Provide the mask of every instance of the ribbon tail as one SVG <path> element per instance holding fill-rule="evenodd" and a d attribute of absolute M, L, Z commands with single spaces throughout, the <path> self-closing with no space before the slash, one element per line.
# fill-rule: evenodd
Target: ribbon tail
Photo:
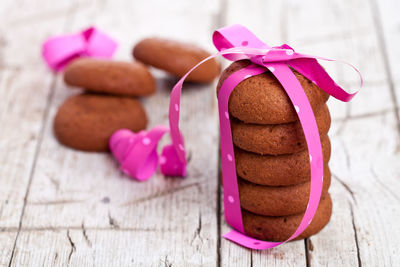
<path fill-rule="evenodd" d="M 212 59 L 220 55 L 237 54 L 244 54 L 243 50 L 236 48 L 232 48 L 221 51 L 209 56 L 201 61 L 197 64 L 184 75 L 177 83 L 173 88 L 170 95 L 169 112 L 169 123 L 171 135 L 172 142 L 173 146 L 176 150 L 178 157 L 182 163 L 186 164 L 186 161 L 184 145 L 184 141 L 179 129 L 180 102 L 181 95 L 183 83 L 188 76 L 199 66 L 207 61 Z M 260 49 L 249 49 L 253 53 L 259 54 L 265 50 Z"/>
<path fill-rule="evenodd" d="M 297 71 L 314 83 L 323 90 L 330 95 L 341 101 L 345 102 L 349 102 L 358 92 L 352 93 L 348 93 L 335 83 L 335 82 L 329 75 L 323 67 L 318 63 L 317 59 L 304 57 L 305 58 L 298 58 L 294 60 L 289 61 L 287 64 Z M 358 74 L 360 78 L 360 86 L 362 86 L 363 82 L 360 72 L 352 65 L 348 63 L 342 62 L 353 68 Z M 319 57 L 319 59 L 329 61 L 335 61 L 333 60 Z"/>
<path fill-rule="evenodd" d="M 259 250 L 264 250 L 278 246 L 284 243 L 285 242 L 271 242 L 258 240 L 247 236 L 235 230 L 232 230 L 227 233 L 223 235 L 223 237 L 231 241 L 247 248 L 249 248 Z"/>

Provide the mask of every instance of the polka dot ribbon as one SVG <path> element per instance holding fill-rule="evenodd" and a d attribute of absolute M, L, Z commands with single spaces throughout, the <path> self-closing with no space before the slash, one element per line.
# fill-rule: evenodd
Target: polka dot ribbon
<path fill-rule="evenodd" d="M 62 35 L 49 38 L 42 44 L 42 57 L 50 68 L 55 71 L 60 71 L 72 60 L 79 57 L 88 57 L 111 58 L 119 44 L 106 34 L 100 31 L 95 27 L 91 27 L 75 34 Z"/>
<path fill-rule="evenodd" d="M 163 149 L 160 157 L 158 157 L 157 150 L 158 143 L 163 136 L 169 132 L 169 127 L 160 125 L 155 127 L 148 132 L 146 131 L 142 131 L 135 133 L 127 129 L 122 129 L 115 132 L 111 137 L 109 141 L 109 146 L 112 153 L 117 160 L 121 165 L 122 172 L 140 181 L 144 181 L 150 178 L 155 172 L 157 170 L 158 164 L 160 164 L 162 173 L 171 176 L 186 176 L 186 161 L 183 161 L 178 157 L 176 148 L 172 145 L 166 145 Z M 179 152 L 184 150 L 183 143 L 178 145 Z"/>
<path fill-rule="evenodd" d="M 135 134 L 127 130 L 117 131 L 110 140 L 110 146 L 114 155 L 122 164 L 123 170 L 139 180 L 145 180 L 154 173 L 157 167 L 157 158 L 156 145 L 163 134 L 170 132 L 172 143 L 164 148 L 160 160 L 162 174 L 186 176 L 186 161 L 184 143 L 179 128 L 180 99 L 183 82 L 190 73 L 204 62 L 218 56 L 222 56 L 232 61 L 243 59 L 251 60 L 252 64 L 247 67 L 237 71 L 228 77 L 221 86 L 218 96 L 218 101 L 221 138 L 221 160 L 222 170 L 225 218 L 227 222 L 234 229 L 224 235 L 224 237 L 247 248 L 262 250 L 272 248 L 296 238 L 305 230 L 312 220 L 318 207 L 322 189 L 323 179 L 323 159 L 320 138 L 314 114 L 302 87 L 289 67 L 295 69 L 333 97 L 346 102 L 351 100 L 356 93 L 350 94 L 346 92 L 332 80 L 316 59 L 334 61 L 330 59 L 297 53 L 287 45 L 276 47 L 270 47 L 260 40 L 246 28 L 240 25 L 234 25 L 214 31 L 213 40 L 218 52 L 201 61 L 180 79 L 171 92 L 169 110 L 169 127 L 158 126 L 147 132 L 142 132 Z M 304 132 L 310 157 L 311 177 L 310 196 L 306 211 L 296 231 L 285 242 L 269 242 L 259 240 L 246 236 L 241 211 L 238 188 L 234 154 L 228 108 L 229 97 L 234 88 L 243 80 L 268 71 L 272 72 L 282 85 L 290 99 L 297 113 Z M 358 70 L 353 66 L 345 62 L 357 72 L 362 86 L 362 78 Z"/>

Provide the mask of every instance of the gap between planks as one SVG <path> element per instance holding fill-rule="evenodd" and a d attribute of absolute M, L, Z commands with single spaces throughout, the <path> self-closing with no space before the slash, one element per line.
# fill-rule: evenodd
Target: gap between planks
<path fill-rule="evenodd" d="M 222 198 L 221 199 L 222 190 L 221 188 L 222 186 L 221 182 L 222 180 L 221 159 L 219 155 L 217 160 L 218 168 L 217 166 L 218 172 L 217 179 L 218 179 L 217 183 L 216 198 L 217 207 L 216 212 L 217 227 L 216 248 L 216 266 L 219 267 L 221 266 L 222 259 L 221 258 L 222 254 L 221 249 L 221 231 L 222 233 L 221 214 L 222 208 L 221 204 Z M 217 29 L 224 26 L 227 22 L 227 12 L 228 4 L 227 0 L 219 0 L 219 8 L 217 16 L 216 16 L 214 28 Z M 218 134 L 218 152 L 220 155 L 220 137 Z"/>
<path fill-rule="evenodd" d="M 35 148 L 34 156 L 32 165 L 31 169 L 29 173 L 29 177 L 22 208 L 20 216 L 19 225 L 17 229 L 17 232 L 13 246 L 9 262 L 9 267 L 11 266 L 13 260 L 17 242 L 20 233 L 22 228 L 22 223 L 24 215 L 30 188 L 32 183 L 32 181 L 35 171 L 37 160 L 39 156 L 40 152 L 41 145 L 43 141 L 43 139 L 45 128 L 45 123 L 47 120 L 49 114 L 49 110 L 54 94 L 55 86 L 57 77 L 53 73 L 53 78 L 50 85 L 50 88 L 46 103 L 46 107 L 42 117 L 40 130 L 37 144 Z"/>

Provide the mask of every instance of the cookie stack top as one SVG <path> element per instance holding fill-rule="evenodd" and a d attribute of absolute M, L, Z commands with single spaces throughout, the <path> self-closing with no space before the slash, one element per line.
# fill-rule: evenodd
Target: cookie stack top
<path fill-rule="evenodd" d="M 290 100 L 282 86 L 272 73 L 269 71 L 244 80 L 236 86 L 231 95 L 229 101 L 229 111 L 232 116 L 245 123 L 266 124 L 280 124 L 292 122 L 298 120 L 297 114 Z M 299 73 L 294 71 L 295 76 L 299 81 L 304 90 L 313 109 L 314 113 L 318 113 L 319 110 L 328 99 L 329 95 Z M 217 93 L 224 80 L 233 73 L 252 64 L 249 60 L 241 60 L 233 63 L 222 73 L 217 88 Z"/>

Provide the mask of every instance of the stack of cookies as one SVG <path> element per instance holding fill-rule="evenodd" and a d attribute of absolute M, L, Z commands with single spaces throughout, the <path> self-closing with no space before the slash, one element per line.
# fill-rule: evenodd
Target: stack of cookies
<path fill-rule="evenodd" d="M 146 128 L 147 124 L 147 116 L 144 108 L 137 98 L 150 95 L 155 92 L 156 84 L 153 77 L 144 64 L 137 62 L 126 62 L 87 58 L 73 60 L 67 67 L 64 74 L 64 80 L 70 86 L 83 88 L 85 92 L 67 99 L 59 109 L 54 120 L 54 131 L 57 138 L 64 145 L 77 149 L 87 151 L 108 151 L 108 141 L 111 135 L 117 130 L 123 128 L 137 132 Z"/>
<path fill-rule="evenodd" d="M 292 235 L 299 225 L 307 206 L 310 189 L 310 159 L 303 131 L 296 112 L 282 86 L 270 71 L 247 79 L 236 86 L 229 99 L 229 109 L 231 120 L 232 137 L 235 148 L 235 157 L 241 207 L 242 207 L 243 221 L 246 234 L 260 240 L 277 241 L 284 241 Z M 315 114 L 322 145 L 324 165 L 324 181 L 320 205 L 314 218 L 308 227 L 297 239 L 302 239 L 318 233 L 330 220 L 332 205 L 328 189 L 330 185 L 331 176 L 328 164 L 331 150 L 329 137 L 327 136 L 331 120 L 326 102 L 329 96 L 301 74 L 294 71 L 307 96 Z M 243 60 L 232 63 L 222 74 L 217 89 L 218 90 L 226 78 L 234 72 L 249 65 L 250 61 Z"/>

